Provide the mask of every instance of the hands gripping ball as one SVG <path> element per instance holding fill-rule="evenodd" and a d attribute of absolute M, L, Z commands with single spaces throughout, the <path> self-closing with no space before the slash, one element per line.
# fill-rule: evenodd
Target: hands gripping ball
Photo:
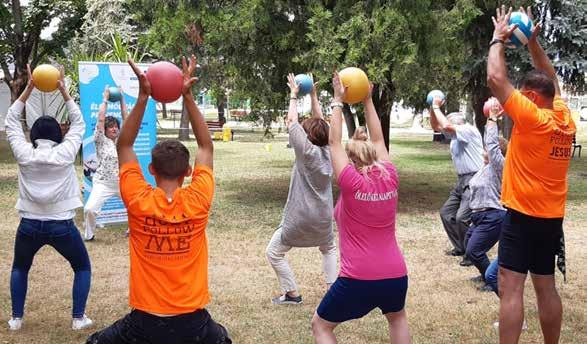
<path fill-rule="evenodd" d="M 179 99 L 182 93 L 183 81 L 183 75 L 181 71 L 178 67 L 171 63 L 163 61 L 164 62 L 157 62 L 147 69 L 146 77 L 151 85 L 151 94 L 152 98 L 161 103 L 170 103 Z"/>
<path fill-rule="evenodd" d="M 122 96 L 120 91 L 119 88 L 115 87 L 109 87 L 108 90 L 109 95 L 108 100 L 110 102 L 116 102 L 121 100 Z"/>
<path fill-rule="evenodd" d="M 340 71 L 339 74 L 340 79 L 343 85 L 347 89 L 343 100 L 345 103 L 352 104 L 358 103 L 364 100 L 368 96 L 369 92 L 369 81 L 367 76 L 364 71 L 358 68 L 353 67 L 349 67 Z"/>
<path fill-rule="evenodd" d="M 442 100 L 443 101 L 445 100 L 445 96 L 443 92 L 439 90 L 433 90 L 429 92 L 426 99 L 427 103 L 431 106 L 433 103 L 435 97 L 440 97 Z"/>
<path fill-rule="evenodd" d="M 304 96 L 310 93 L 312 89 L 313 85 L 313 82 L 309 75 L 305 74 L 299 74 L 295 76 L 295 83 L 299 86 L 299 90 L 298 95 L 300 96 Z"/>
<path fill-rule="evenodd" d="M 484 104 L 483 109 L 483 113 L 485 117 L 489 117 L 492 105 L 496 102 L 498 106 L 499 104 L 499 113 L 500 115 L 503 111 L 503 109 L 501 105 L 497 99 L 493 97 L 490 97 Z"/>
<path fill-rule="evenodd" d="M 527 44 L 529 40 L 532 35 L 533 25 L 532 21 L 525 13 L 519 12 L 512 12 L 509 22 L 510 28 L 514 25 L 518 26 L 513 32 L 508 42 L 516 47 L 519 47 Z"/>
<path fill-rule="evenodd" d="M 45 64 L 41 64 L 34 69 L 32 73 L 33 81 L 34 86 L 41 91 L 46 92 L 51 92 L 57 89 L 60 76 L 60 73 L 58 69 L 51 65 Z"/>

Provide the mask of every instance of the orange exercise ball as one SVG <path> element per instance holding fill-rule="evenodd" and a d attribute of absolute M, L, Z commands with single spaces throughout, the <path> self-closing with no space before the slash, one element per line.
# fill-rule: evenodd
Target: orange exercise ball
<path fill-rule="evenodd" d="M 46 92 L 51 92 L 57 89 L 60 76 L 59 70 L 53 66 L 48 64 L 40 64 L 33 70 L 32 74 L 34 86 L 41 91 Z"/>
<path fill-rule="evenodd" d="M 364 100 L 367 96 L 369 92 L 369 81 L 367 76 L 365 72 L 359 68 L 353 67 L 347 67 L 339 72 L 339 76 L 343 85 L 347 88 L 346 94 L 343 100 L 345 103 L 352 104 L 358 103 Z"/>

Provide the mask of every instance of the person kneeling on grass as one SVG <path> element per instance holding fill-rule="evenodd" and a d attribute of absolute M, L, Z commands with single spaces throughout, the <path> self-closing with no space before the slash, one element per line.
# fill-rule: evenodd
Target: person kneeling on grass
<path fill-rule="evenodd" d="M 8 322 L 10 330 L 18 330 L 22 327 L 29 271 L 36 253 L 45 245 L 50 245 L 62 255 L 70 264 L 74 272 L 73 292 L 72 329 L 78 330 L 91 326 L 93 322 L 84 314 L 91 283 L 91 268 L 89 256 L 80 234 L 74 223 L 75 209 L 81 207 L 80 190 L 74 163 L 81 144 L 85 126 L 80 110 L 69 94 L 65 85 L 63 67 L 58 86 L 68 109 L 71 125 L 64 137 L 58 122 L 51 116 L 41 116 L 33 124 L 30 134 L 30 142 L 26 140 L 20 120 L 26 102 L 34 87 L 32 73 L 27 65 L 29 81 L 24 91 L 9 109 L 5 122 L 7 138 L 19 167 L 19 195 L 16 207 L 21 218 L 15 239 L 14 258 L 10 281 L 12 305 L 12 319 Z"/>
<path fill-rule="evenodd" d="M 337 256 L 332 223 L 333 200 L 332 195 L 332 169 L 328 144 L 329 124 L 324 120 L 317 97 L 316 86 L 312 87 L 311 98 L 312 117 L 303 121 L 301 125 L 298 120 L 297 103 L 299 88 L 294 79 L 293 74 L 288 74 L 288 84 L 291 92 L 287 120 L 289 131 L 289 142 L 295 153 L 295 163 L 293 167 L 288 197 L 280 226 L 274 233 L 266 249 L 266 257 L 276 272 L 283 294 L 271 300 L 273 304 L 302 304 L 302 298 L 298 291 L 293 272 L 284 256 L 293 247 L 318 247 L 322 254 L 323 268 L 327 286 L 331 285 L 336 279 Z"/>
<path fill-rule="evenodd" d="M 388 320 L 391 339 L 393 343 L 410 343 L 410 338 L 406 314 L 404 308 L 408 285 L 407 268 L 402 254 L 396 241 L 395 228 L 398 194 L 398 175 L 395 167 L 389 160 L 389 154 L 386 149 L 380 122 L 373 103 L 370 91 L 364 102 L 366 122 L 372 141 L 368 141 L 366 135 L 356 135 L 346 144 L 346 152 L 341 142 L 342 136 L 342 100 L 346 90 L 342 85 L 337 72 L 335 72 L 333 78 L 334 100 L 332 104 L 333 112 L 329 137 L 329 142 L 334 172 L 341 192 L 334 213 L 339 233 L 341 268 L 339 276 L 322 300 L 312 320 L 312 330 L 316 343 L 337 343 L 333 332 L 336 326 L 345 321 L 362 317 L 375 308 L 379 308 Z"/>
<path fill-rule="evenodd" d="M 148 170 L 154 175 L 157 187 L 153 188 L 145 180 L 133 148 L 143 117 L 148 98 L 151 93 L 151 86 L 144 73 L 129 59 L 130 65 L 139 79 L 139 95 L 136 103 L 122 129 L 117 145 L 120 168 L 120 187 L 122 199 L 128 210 L 129 223 L 130 279 L 129 304 L 133 309 L 130 313 L 107 328 L 91 335 L 86 342 L 90 344 L 115 343 L 213 343 L 217 344 L 232 343 L 225 328 L 214 321 L 204 307 L 210 300 L 208 289 L 208 252 L 206 230 L 214 191 L 213 162 L 213 145 L 206 123 L 193 98 L 191 89 L 197 78 L 191 77 L 197 65 L 193 55 L 188 66 L 183 58 L 183 98 L 198 146 L 194 170 L 189 165 L 189 152 L 183 144 L 175 140 L 159 142 L 152 150 L 152 161 Z M 182 188 L 184 178 L 192 175 L 190 186 Z"/>
<path fill-rule="evenodd" d="M 109 96 L 109 89 L 107 85 L 103 94 L 103 101 L 99 109 L 98 118 L 94 134 L 94 140 L 99 164 L 92 180 L 92 190 L 84 208 L 85 221 L 84 219 L 85 240 L 90 241 L 94 239 L 94 231 L 96 227 L 96 217 L 99 211 L 108 199 L 115 196 L 120 197 L 119 186 L 119 174 L 118 161 L 116 149 L 116 143 L 120 130 L 120 122 L 116 117 L 110 116 L 106 116 L 107 107 Z M 120 99 L 121 116 L 124 123 L 127 112 L 123 95 Z"/>

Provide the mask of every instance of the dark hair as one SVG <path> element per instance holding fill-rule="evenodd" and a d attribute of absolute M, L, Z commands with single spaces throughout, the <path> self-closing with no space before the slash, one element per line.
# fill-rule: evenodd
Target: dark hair
<path fill-rule="evenodd" d="M 538 70 L 532 70 L 524 75 L 520 81 L 520 88 L 524 88 L 538 92 L 541 95 L 548 98 L 554 98 L 555 94 L 555 88 L 553 80 L 545 72 Z"/>
<path fill-rule="evenodd" d="M 54 117 L 44 115 L 36 119 L 32 126 L 30 133 L 30 140 L 33 145 L 33 147 L 37 148 L 36 140 L 43 139 L 50 140 L 58 144 L 62 142 L 63 136 L 60 125 Z"/>
<path fill-rule="evenodd" d="M 184 175 L 189 167 L 189 151 L 182 143 L 176 140 L 166 140 L 168 141 L 163 141 L 156 144 L 151 153 L 152 157 L 152 166 L 158 176 L 164 179 L 172 180 L 177 179 Z"/>
<path fill-rule="evenodd" d="M 302 126 L 306 133 L 310 142 L 315 145 L 320 147 L 328 145 L 329 135 L 329 126 L 327 122 L 323 119 L 319 118 L 308 118 L 302 122 Z"/>
<path fill-rule="evenodd" d="M 107 116 L 105 117 L 104 128 L 106 129 L 110 128 L 114 126 L 116 126 L 119 130 L 120 128 L 120 121 L 115 117 L 111 116 Z"/>

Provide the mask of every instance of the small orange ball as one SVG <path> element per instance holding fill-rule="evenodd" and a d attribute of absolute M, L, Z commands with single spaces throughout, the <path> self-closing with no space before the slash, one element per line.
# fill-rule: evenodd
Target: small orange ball
<path fill-rule="evenodd" d="M 33 81 L 35 87 L 41 91 L 46 92 L 51 92 L 57 89 L 60 76 L 59 70 L 53 66 L 48 64 L 41 64 L 34 69 L 32 73 Z"/>

